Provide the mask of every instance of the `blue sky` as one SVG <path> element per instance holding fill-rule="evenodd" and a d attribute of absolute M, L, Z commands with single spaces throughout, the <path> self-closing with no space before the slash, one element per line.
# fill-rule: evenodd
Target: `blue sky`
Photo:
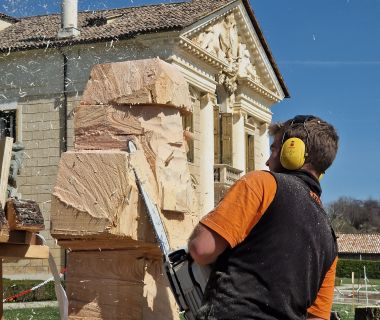
<path fill-rule="evenodd" d="M 380 200 L 380 172 L 377 167 L 380 162 L 379 135 L 380 99 L 380 0 L 316 0 L 312 1 L 298 0 L 287 1 L 281 0 L 251 0 L 251 4 L 290 92 L 291 98 L 273 107 L 274 121 L 285 120 L 297 114 L 315 114 L 335 125 L 340 136 L 340 148 L 336 161 L 328 171 L 322 181 L 324 203 L 335 200 L 342 196 L 347 196 L 359 199 L 371 198 Z M 59 0 L 0 0 L 0 11 L 13 16 L 24 16 L 59 12 Z M 97 1 L 79 0 L 80 10 L 91 10 L 122 7 L 171 1 L 119 0 Z"/>

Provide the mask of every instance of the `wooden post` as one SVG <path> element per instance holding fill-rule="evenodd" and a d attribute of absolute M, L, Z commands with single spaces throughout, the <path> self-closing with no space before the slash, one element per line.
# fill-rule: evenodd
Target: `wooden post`
<path fill-rule="evenodd" d="M 1 292 L 0 299 L 1 297 L 0 306 L 0 320 L 4 319 L 3 318 L 3 286 L 2 275 L 3 277 L 2 272 L 2 260 L 0 257 L 0 294 Z"/>
<path fill-rule="evenodd" d="M 352 272 L 352 310 L 354 313 L 354 291 L 355 293 L 354 288 L 354 281 L 355 279 L 354 272 Z"/>
<path fill-rule="evenodd" d="M 3 210 L 5 206 L 5 204 L 6 197 L 8 182 L 8 178 L 9 174 L 11 157 L 12 153 L 13 138 L 7 137 L 4 139 L 0 140 L 0 165 L 1 169 L 0 174 L 0 200 Z"/>
<path fill-rule="evenodd" d="M 355 309 L 355 320 L 379 320 L 380 318 L 380 306 L 360 306 Z"/>

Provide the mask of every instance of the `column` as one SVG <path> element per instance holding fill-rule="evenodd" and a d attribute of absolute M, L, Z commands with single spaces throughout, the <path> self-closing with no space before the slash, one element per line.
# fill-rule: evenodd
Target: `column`
<path fill-rule="evenodd" d="M 265 164 L 268 159 L 270 155 L 270 144 L 269 135 L 268 131 L 269 125 L 268 123 L 264 123 L 260 126 L 259 130 L 260 136 L 260 154 L 263 155 L 259 158 L 255 158 L 257 159 L 256 169 L 259 170 L 268 170 L 268 168 Z"/>
<path fill-rule="evenodd" d="M 214 136 L 213 111 L 213 107 L 216 103 L 216 98 L 214 94 L 207 93 L 202 95 L 200 100 L 200 179 L 199 183 L 200 197 L 200 217 L 202 217 L 214 208 L 214 174 L 213 176 L 214 168 Z"/>
<path fill-rule="evenodd" d="M 233 139 L 232 143 L 233 163 L 233 167 L 243 171 L 241 175 L 245 174 L 246 166 L 245 162 L 246 160 L 246 146 L 245 148 L 246 141 L 244 125 L 244 113 L 240 111 L 234 111 L 233 118 Z"/>

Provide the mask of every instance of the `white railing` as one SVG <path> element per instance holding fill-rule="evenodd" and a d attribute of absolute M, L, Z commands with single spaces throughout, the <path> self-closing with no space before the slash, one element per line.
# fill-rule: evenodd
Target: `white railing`
<path fill-rule="evenodd" d="M 229 186 L 233 185 L 240 177 L 243 171 L 232 167 L 226 164 L 215 164 L 214 167 L 214 183 L 222 183 L 228 186 Z"/>

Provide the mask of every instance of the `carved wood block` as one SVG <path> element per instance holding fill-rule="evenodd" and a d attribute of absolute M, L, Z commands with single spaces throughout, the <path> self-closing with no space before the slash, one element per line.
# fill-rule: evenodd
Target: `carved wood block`
<path fill-rule="evenodd" d="M 184 141 L 181 115 L 177 108 L 141 105 L 137 106 L 108 106 L 80 105 L 75 111 L 75 148 L 85 150 L 127 149 L 127 142 L 132 137 L 137 141 L 143 150 L 157 181 L 159 196 L 162 201 L 162 210 L 166 211 L 186 213 L 197 212 L 197 207 L 188 166 Z"/>
<path fill-rule="evenodd" d="M 153 241 L 154 238 L 151 233 L 146 233 L 145 224 L 149 226 L 138 192 L 133 171 L 129 164 L 129 153 L 121 151 L 84 151 L 80 152 L 67 152 L 61 156 L 56 184 L 53 191 L 51 213 L 51 234 L 59 239 L 71 238 L 75 236 L 81 238 L 109 238 L 122 237 L 137 240 Z M 141 151 L 135 156 L 141 158 L 140 167 L 149 174 L 150 170 Z M 153 196 L 158 194 L 154 189 L 149 191 Z M 154 178 L 151 173 L 151 177 L 143 176 L 153 182 Z M 154 186 L 154 183 L 149 185 Z"/>
<path fill-rule="evenodd" d="M 162 270 L 161 254 L 158 248 L 153 252 L 147 252 L 137 249 L 126 250 L 70 252 L 68 256 L 67 293 L 70 299 L 69 310 L 69 320 L 100 319 L 142 319 L 147 320 L 174 319 L 178 318 L 178 312 Z"/>
<path fill-rule="evenodd" d="M 162 208 L 162 200 L 158 191 L 156 178 L 151 169 L 142 150 L 138 150 L 133 154 L 121 151 L 110 151 L 89 151 L 67 152 L 62 155 L 59 167 L 56 184 L 53 190 L 51 212 L 51 235 L 60 240 L 77 238 L 97 240 L 106 239 L 112 241 L 125 239 L 154 243 L 155 239 L 152 227 L 143 201 L 139 194 L 132 168 L 135 168 L 144 184 L 145 188 L 158 208 Z M 161 217 L 167 229 L 170 243 L 173 248 L 184 245 L 196 222 L 196 216 L 191 214 L 166 213 L 162 212 Z M 173 181 L 173 189 L 178 186 L 180 180 Z"/>
<path fill-rule="evenodd" d="M 33 232 L 37 232 L 45 229 L 44 220 L 42 214 L 38 205 L 36 201 L 30 200 L 8 199 L 6 203 L 6 216 L 9 224 L 10 230 L 23 230 Z"/>
<path fill-rule="evenodd" d="M 145 59 L 115 63 L 95 65 L 92 70 L 81 101 L 82 104 L 141 104 L 170 105 L 190 111 L 191 107 L 188 84 L 180 72 L 173 66 L 159 59 Z"/>

